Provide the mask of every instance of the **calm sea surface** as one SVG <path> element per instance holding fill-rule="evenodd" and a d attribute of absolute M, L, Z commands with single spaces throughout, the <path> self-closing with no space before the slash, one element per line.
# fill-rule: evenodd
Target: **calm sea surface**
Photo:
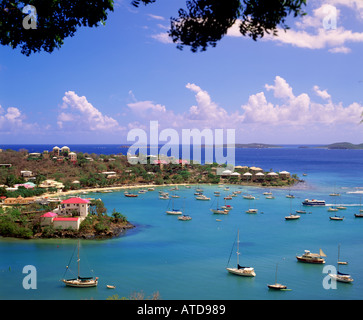
<path fill-rule="evenodd" d="M 295 145 L 278 149 L 236 149 L 236 165 L 260 166 L 265 170 L 281 171 L 286 170 L 306 180 L 291 189 L 271 189 L 276 199 L 271 200 L 265 199 L 263 188 L 230 186 L 230 192 L 216 186 L 200 185 L 211 201 L 199 201 L 194 198 L 195 186 L 190 189 L 179 187 L 180 198 L 174 200 L 175 207 L 184 208 L 185 213 L 192 216 L 192 221 L 179 221 L 176 216 L 170 216 L 165 213 L 171 202 L 158 199 L 158 189 L 172 193 L 166 186 L 131 199 L 124 197 L 123 192 L 95 193 L 86 196 L 102 199 L 110 213 L 115 209 L 123 213 L 137 227 L 121 237 L 109 240 L 96 240 L 81 241 L 81 272 L 83 276 L 92 275 L 100 277 L 98 288 L 81 289 L 67 288 L 61 281 L 68 265 L 75 274 L 78 270 L 74 262 L 68 264 L 78 241 L 73 240 L 24 240 L 0 238 L 0 299 L 105 299 L 111 295 L 128 296 L 135 292 L 143 291 L 146 296 L 158 291 L 162 299 L 229 299 L 363 299 L 363 219 L 355 218 L 353 214 L 358 212 L 363 191 L 363 150 L 299 149 Z M 285 221 L 284 217 L 291 212 L 301 208 L 301 202 L 306 198 L 324 199 L 329 204 L 344 204 L 348 209 L 336 213 L 345 217 L 344 221 L 330 221 L 327 207 L 305 208 L 307 212 L 297 221 Z M 340 258 L 349 263 L 340 267 L 340 271 L 350 273 L 354 279 L 353 284 L 337 283 L 337 289 L 324 289 L 324 266 L 336 266 L 338 249 L 341 243 Z M 239 228 L 240 234 L 240 265 L 255 267 L 255 278 L 245 278 L 228 274 L 225 268 L 232 252 L 230 266 L 236 262 L 234 242 Z M 221 191 L 220 206 L 224 203 L 223 196 L 236 190 L 243 192 L 228 202 L 233 208 L 228 215 L 213 215 L 210 210 L 218 204 L 213 191 Z M 318 253 L 320 247 L 327 256 L 325 265 L 313 265 L 298 263 L 295 256 L 307 250 Z M 24 290 L 22 283 L 25 276 L 22 272 L 25 265 L 34 265 L 37 271 L 37 289 Z M 115 146 L 69 146 L 71 150 L 109 154 L 127 151 Z M 277 292 L 268 289 L 267 284 L 274 283 L 276 264 L 278 264 L 277 280 L 293 290 Z M 53 146 L 0 146 L 14 149 L 25 148 L 31 152 L 51 150 Z M 258 208 L 259 212 L 253 215 L 244 213 L 250 207 Z M 241 196 L 248 193 L 256 196 L 256 200 L 246 200 Z M 111 290 L 106 288 L 107 284 L 115 285 L 117 289 Z M 291 200 L 285 197 L 290 192 L 296 196 Z M 340 197 L 328 196 L 333 192 L 340 192 Z M 65 277 L 73 277 L 68 271 Z M 308 173 L 304 178 L 301 173 Z"/>

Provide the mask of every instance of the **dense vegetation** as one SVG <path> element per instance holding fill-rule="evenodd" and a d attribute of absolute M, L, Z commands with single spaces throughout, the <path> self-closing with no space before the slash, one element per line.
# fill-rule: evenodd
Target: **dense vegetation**
<path fill-rule="evenodd" d="M 290 185 L 298 181 L 296 176 L 287 179 L 266 177 L 259 180 L 255 178 L 243 180 L 236 176 L 222 177 L 216 174 L 217 164 L 190 164 L 183 167 L 178 164 L 164 164 L 162 168 L 157 164 L 130 164 L 125 155 L 102 155 L 77 153 L 77 162 L 72 162 L 66 157 L 60 161 L 52 159 L 52 156 L 46 157 L 42 155 L 37 158 L 29 157 L 26 150 L 18 151 L 6 150 L 0 153 L 0 163 L 7 163 L 13 165 L 9 168 L 0 166 L 0 186 L 5 185 L 11 187 L 16 184 L 24 183 L 25 179 L 21 176 L 20 171 L 28 170 L 33 172 L 33 181 L 37 186 L 47 179 L 53 179 L 64 184 L 64 191 L 86 188 L 141 184 L 154 184 L 158 185 L 188 183 L 186 184 L 201 183 L 234 183 L 239 184 L 247 182 L 267 186 L 279 186 Z M 31 190 L 20 187 L 15 193 L 7 191 L 0 187 L 0 196 L 36 196 L 45 191 L 38 188 Z M 248 171 L 248 167 L 241 169 L 236 169 L 241 175 Z M 102 172 L 111 172 L 115 172 L 117 176 L 109 177 Z"/>
<path fill-rule="evenodd" d="M 12 237 L 29 239 L 32 238 L 54 238 L 58 237 L 81 238 L 101 238 L 117 236 L 123 229 L 134 227 L 128 223 L 127 218 L 122 214 L 114 210 L 111 215 L 107 215 L 107 210 L 101 200 L 93 200 L 90 207 L 90 212 L 86 219 L 82 222 L 78 231 L 70 229 L 65 230 L 56 228 L 52 226 L 41 226 L 40 219 L 41 215 L 55 208 L 56 204 L 47 205 L 33 204 L 25 206 L 14 206 L 7 208 L 0 208 L 0 235 L 6 237 Z"/>

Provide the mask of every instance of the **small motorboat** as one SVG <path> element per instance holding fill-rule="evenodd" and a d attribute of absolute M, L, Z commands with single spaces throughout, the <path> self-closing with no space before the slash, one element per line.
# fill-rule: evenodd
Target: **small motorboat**
<path fill-rule="evenodd" d="M 109 289 L 114 289 L 117 287 L 113 285 L 107 285 L 105 286 Z"/>

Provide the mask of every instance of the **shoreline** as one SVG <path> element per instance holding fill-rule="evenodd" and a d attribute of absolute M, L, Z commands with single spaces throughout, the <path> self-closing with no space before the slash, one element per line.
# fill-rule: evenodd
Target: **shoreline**
<path fill-rule="evenodd" d="M 250 187 L 255 187 L 267 189 L 287 189 L 297 185 L 304 182 L 298 181 L 292 185 L 282 186 L 262 186 L 261 184 L 251 183 L 243 183 L 237 184 L 225 183 L 221 184 L 201 183 L 193 183 L 171 184 L 158 185 L 152 184 L 139 184 L 133 185 L 113 186 L 107 187 L 87 188 L 75 190 L 69 190 L 64 192 L 62 191 L 54 193 L 46 193 L 40 196 L 35 197 L 39 199 L 46 198 L 50 198 L 70 195 L 74 194 L 94 192 L 100 192 L 109 190 L 116 191 L 127 189 L 150 188 L 166 187 L 181 186 L 187 186 L 204 185 L 206 184 L 212 186 L 212 185 L 217 186 L 222 185 Z"/>

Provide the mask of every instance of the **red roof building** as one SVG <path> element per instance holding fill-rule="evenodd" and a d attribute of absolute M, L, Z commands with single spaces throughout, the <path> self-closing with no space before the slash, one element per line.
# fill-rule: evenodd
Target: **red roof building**
<path fill-rule="evenodd" d="M 52 220 L 54 221 L 78 221 L 79 217 L 57 217 Z"/>
<path fill-rule="evenodd" d="M 52 218 L 57 217 L 57 214 L 52 212 L 48 212 L 44 214 L 40 217 L 47 218 Z"/>
<path fill-rule="evenodd" d="M 53 219 L 53 224 L 54 228 L 69 229 L 69 228 L 71 229 L 78 230 L 80 225 L 80 218 L 78 217 L 66 217 L 62 218 L 58 217 Z"/>
<path fill-rule="evenodd" d="M 72 197 L 74 198 L 70 198 L 62 201 L 61 203 L 64 204 L 88 204 L 90 201 L 86 199 L 84 199 L 77 197 Z"/>
<path fill-rule="evenodd" d="M 58 213 L 61 215 L 75 215 L 75 213 L 79 213 L 77 214 L 82 217 L 86 217 L 88 214 L 88 209 L 90 202 L 90 200 L 84 199 L 78 197 L 74 197 L 62 201 L 58 208 L 57 214 Z"/>

